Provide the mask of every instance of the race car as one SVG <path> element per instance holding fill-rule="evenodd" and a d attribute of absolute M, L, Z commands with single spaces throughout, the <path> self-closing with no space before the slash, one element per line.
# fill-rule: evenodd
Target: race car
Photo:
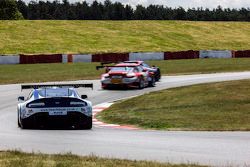
<path fill-rule="evenodd" d="M 58 84 L 56 85 L 21 85 L 21 89 L 32 89 L 27 98 L 23 96 L 18 97 L 19 103 L 17 107 L 18 121 L 18 126 L 23 129 L 34 128 L 59 127 L 68 127 L 78 129 L 92 129 L 92 103 L 86 99 L 88 95 L 82 95 L 80 97 L 75 88 L 86 87 L 93 88 L 93 84 Z"/>
<path fill-rule="evenodd" d="M 155 81 L 159 81 L 161 79 L 161 75 L 160 68 L 158 67 L 152 66 L 152 67 L 143 61 L 125 61 L 122 63 L 126 63 L 137 64 L 141 66 L 142 66 L 142 68 L 149 71 L 149 72 L 153 72 L 154 73 Z"/>
<path fill-rule="evenodd" d="M 105 67 L 106 69 L 106 73 L 102 74 L 101 79 L 102 88 L 104 89 L 116 87 L 118 86 L 143 89 L 144 87 L 151 86 L 155 86 L 155 79 L 153 73 L 143 69 L 140 65 L 136 64 L 129 63 L 122 63 L 112 66 L 98 66 L 101 67 Z"/>

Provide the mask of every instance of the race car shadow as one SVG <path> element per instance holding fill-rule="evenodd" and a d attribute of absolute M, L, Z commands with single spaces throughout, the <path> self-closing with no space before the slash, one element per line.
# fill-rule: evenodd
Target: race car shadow
<path fill-rule="evenodd" d="M 87 128 L 82 128 L 71 126 L 38 126 L 36 127 L 32 127 L 28 129 L 33 130 L 91 130 Z"/>
<path fill-rule="evenodd" d="M 47 122 L 43 124 L 38 124 L 36 123 L 30 126 L 25 128 L 25 129 L 38 130 L 87 130 L 91 129 L 92 126 L 82 126 L 72 125 L 66 124 L 63 122 L 57 123 Z"/>

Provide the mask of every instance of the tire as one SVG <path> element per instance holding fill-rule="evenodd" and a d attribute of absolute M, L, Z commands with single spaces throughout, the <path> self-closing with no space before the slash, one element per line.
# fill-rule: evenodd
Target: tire
<path fill-rule="evenodd" d="M 28 129 L 32 127 L 28 124 L 28 122 L 21 119 L 20 126 L 22 129 Z"/>
<path fill-rule="evenodd" d="M 18 117 L 18 126 L 20 129 L 21 125 Z"/>
<path fill-rule="evenodd" d="M 142 79 L 140 79 L 138 85 L 138 89 L 143 89 L 145 86 L 145 84 Z"/>
<path fill-rule="evenodd" d="M 149 82 L 149 86 L 152 87 L 156 86 L 155 85 L 155 77 L 152 77 L 152 81 Z"/>
<path fill-rule="evenodd" d="M 92 121 L 90 122 L 87 124 L 86 123 L 85 129 L 88 130 L 92 129 Z"/>
<path fill-rule="evenodd" d="M 85 123 L 79 122 L 79 127 L 78 125 L 79 128 L 78 129 L 84 130 L 88 130 L 92 129 L 92 117 L 91 117 L 87 119 Z"/>
<path fill-rule="evenodd" d="M 103 90 L 108 90 L 108 88 L 106 87 L 102 87 Z"/>
<path fill-rule="evenodd" d="M 106 90 L 110 87 L 108 85 L 104 86 L 102 83 L 102 89 L 104 90 Z"/>
<path fill-rule="evenodd" d="M 158 82 L 161 78 L 161 73 L 159 68 L 158 67 L 157 72 L 155 76 L 155 81 Z"/>
<path fill-rule="evenodd" d="M 19 111 L 17 111 L 17 120 L 18 126 L 20 129 L 21 125 L 19 119 Z"/>

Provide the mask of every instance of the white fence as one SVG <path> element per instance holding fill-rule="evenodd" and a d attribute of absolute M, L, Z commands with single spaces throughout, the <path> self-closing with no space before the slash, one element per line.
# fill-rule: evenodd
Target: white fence
<path fill-rule="evenodd" d="M 215 51 L 217 50 L 201 50 L 199 54 L 199 58 L 232 58 L 232 52 L 228 50 L 221 51 L 219 50 Z"/>
<path fill-rule="evenodd" d="M 164 52 L 148 52 L 144 53 L 129 53 L 129 60 L 144 60 L 142 61 L 151 60 L 164 60 Z"/>
<path fill-rule="evenodd" d="M 0 64 L 19 64 L 20 62 L 20 56 L 18 55 L 0 55 Z"/>
<path fill-rule="evenodd" d="M 79 54 L 75 54 L 77 55 L 72 55 L 72 59 L 74 59 L 71 61 L 75 63 L 76 62 L 92 62 L 92 55 L 90 54 L 85 54 L 83 55 Z"/>

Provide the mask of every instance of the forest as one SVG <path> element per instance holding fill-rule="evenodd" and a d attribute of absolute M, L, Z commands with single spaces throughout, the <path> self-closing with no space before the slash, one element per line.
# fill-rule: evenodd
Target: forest
<path fill-rule="evenodd" d="M 223 8 L 221 5 L 214 9 L 202 8 L 204 7 L 184 9 L 183 7 L 173 8 L 167 6 L 159 5 L 151 5 L 147 6 L 138 5 L 133 8 L 132 6 L 123 4 L 119 2 L 111 2 L 110 0 L 106 0 L 102 3 L 97 1 L 93 1 L 93 3 L 81 2 L 71 3 L 67 0 L 60 1 L 56 0 L 52 1 L 30 1 L 28 4 L 21 0 L 0 0 L 0 19 L 16 19 L 39 20 L 178 20 L 201 21 L 250 21 L 250 8 L 246 7 L 238 9 L 234 8 Z"/>

